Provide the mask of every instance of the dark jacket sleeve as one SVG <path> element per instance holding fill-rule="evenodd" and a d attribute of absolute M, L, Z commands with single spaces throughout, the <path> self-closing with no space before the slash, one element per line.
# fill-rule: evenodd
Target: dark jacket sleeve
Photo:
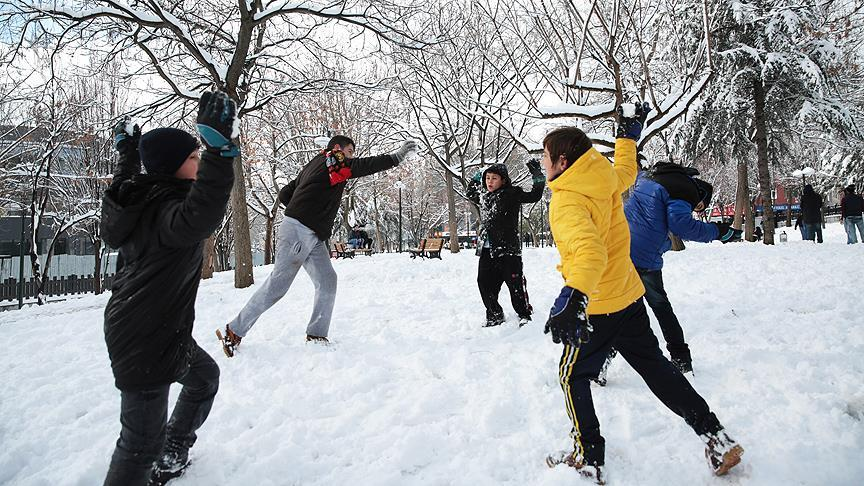
<path fill-rule="evenodd" d="M 718 238 L 718 227 L 710 223 L 706 223 L 696 220 L 692 216 L 692 210 L 689 203 L 680 199 L 671 199 L 667 207 L 667 218 L 669 229 L 672 233 L 684 240 L 703 242 L 709 242 Z"/>
<path fill-rule="evenodd" d="M 542 197 L 545 186 L 545 178 L 542 173 L 534 173 L 532 176 L 532 189 L 529 191 L 525 191 L 519 187 L 520 203 L 531 203 L 538 202 Z"/>
<path fill-rule="evenodd" d="M 138 150 L 130 150 L 124 153 L 119 153 L 118 162 L 113 173 L 113 178 L 108 190 L 111 191 L 116 190 L 124 182 L 131 179 L 136 175 L 140 174 L 141 168 L 140 156 Z"/>
<path fill-rule="evenodd" d="M 196 179 L 184 200 L 167 208 L 160 222 L 159 235 L 162 243 L 171 247 L 182 247 L 197 244 L 211 235 L 219 226 L 224 216 L 234 180 L 233 167 L 233 160 L 204 151 Z"/>
<path fill-rule="evenodd" d="M 282 205 L 287 207 L 296 189 L 297 183 L 296 177 L 281 189 L 278 196 L 279 200 Z"/>
<path fill-rule="evenodd" d="M 351 178 L 357 178 L 366 176 L 397 166 L 396 159 L 390 155 L 381 155 L 379 156 L 361 158 L 347 159 L 346 163 L 351 169 Z"/>

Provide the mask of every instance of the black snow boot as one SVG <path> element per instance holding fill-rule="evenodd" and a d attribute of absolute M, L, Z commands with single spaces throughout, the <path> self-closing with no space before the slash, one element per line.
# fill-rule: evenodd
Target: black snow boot
<path fill-rule="evenodd" d="M 191 462 L 188 456 L 188 448 L 178 446 L 173 448 L 171 444 L 166 444 L 166 449 L 155 463 L 152 471 L 150 481 L 148 486 L 163 486 L 169 481 L 182 475 Z"/>

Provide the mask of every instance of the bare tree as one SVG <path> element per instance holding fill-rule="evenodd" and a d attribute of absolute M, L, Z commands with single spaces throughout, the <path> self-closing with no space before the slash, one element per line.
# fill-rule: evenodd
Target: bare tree
<path fill-rule="evenodd" d="M 21 25 L 19 46 L 24 49 L 32 39 L 58 38 L 93 55 L 102 55 L 106 62 L 121 58 L 128 67 L 127 78 L 156 77 L 163 82 L 154 92 L 154 100 L 144 103 L 138 113 L 159 113 L 166 119 L 182 119 L 192 110 L 201 90 L 214 86 L 226 92 L 238 103 L 240 119 L 286 93 L 317 92 L 333 84 L 333 76 L 312 77 L 308 67 L 320 62 L 320 52 L 340 52 L 347 38 L 373 44 L 356 50 L 367 52 L 382 48 L 381 41 L 410 49 L 421 48 L 424 44 L 411 34 L 410 24 L 422 29 L 424 12 L 417 3 L 382 1 L 343 0 L 325 4 L 259 0 L 239 1 L 232 5 L 214 0 L 172 5 L 140 1 L 125 3 L 112 0 L 94 0 L 82 9 L 67 8 L 65 4 L 47 4 L 30 0 L 5 0 L 0 3 L 0 16 L 12 25 Z M 235 254 L 235 287 L 245 287 L 253 283 L 246 191 L 246 167 L 239 156 L 235 161 L 235 183 L 231 201 Z"/>

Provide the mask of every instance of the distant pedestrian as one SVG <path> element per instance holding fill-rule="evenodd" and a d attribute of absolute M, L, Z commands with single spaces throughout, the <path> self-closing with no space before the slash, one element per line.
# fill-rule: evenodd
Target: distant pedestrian
<path fill-rule="evenodd" d="M 823 243 L 822 226 L 822 217 L 821 213 L 823 202 L 822 197 L 814 191 L 812 185 L 808 184 L 804 186 L 800 202 L 803 224 L 805 225 L 806 235 L 805 239 L 814 240 L 818 243 Z"/>
<path fill-rule="evenodd" d="M 847 235 L 847 244 L 853 244 L 857 243 L 856 228 L 864 243 L 864 217 L 861 216 L 864 211 L 864 198 L 855 192 L 855 185 L 849 185 L 844 190 L 844 195 L 841 201 L 841 220 L 844 224 Z"/>

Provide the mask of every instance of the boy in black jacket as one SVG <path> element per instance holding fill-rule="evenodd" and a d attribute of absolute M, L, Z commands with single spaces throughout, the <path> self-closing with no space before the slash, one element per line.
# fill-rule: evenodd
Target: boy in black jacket
<path fill-rule="evenodd" d="M 529 302 L 522 264 L 518 225 L 521 204 L 538 202 L 541 198 L 545 185 L 545 177 L 542 173 L 538 161 L 532 160 L 526 164 L 532 176 L 532 188 L 530 192 L 512 185 L 506 166 L 502 164 L 495 164 L 476 174 L 467 187 L 466 194 L 471 201 L 478 205 L 481 215 L 481 224 L 484 235 L 478 245 L 479 260 L 477 281 L 482 300 L 486 308 L 486 327 L 497 326 L 504 322 L 504 314 L 497 298 L 502 285 L 506 283 L 510 292 L 511 302 L 519 318 L 520 327 L 531 320 L 532 307 Z M 481 179 L 487 191 L 481 193 Z"/>
<path fill-rule="evenodd" d="M 236 317 L 226 325 L 224 337 L 220 329 L 216 331 L 227 357 L 232 357 L 236 348 L 261 315 L 285 295 L 301 267 L 308 273 L 315 286 L 315 298 L 312 315 L 307 327 L 305 340 L 326 343 L 335 300 L 337 277 L 330 260 L 328 243 L 347 180 L 373 174 L 396 166 L 411 152 L 416 151 L 416 141 L 406 141 L 394 154 L 363 158 L 353 158 L 355 144 L 349 137 L 339 135 L 331 138 L 326 149 L 311 160 L 300 172 L 297 177 L 281 189 L 278 199 L 286 206 L 285 217 L 280 226 L 277 244 L 277 256 L 273 271 Z"/>
<path fill-rule="evenodd" d="M 121 392 L 121 430 L 104 485 L 116 486 L 160 485 L 181 474 L 189 462 L 188 451 L 197 438 L 195 432 L 206 420 L 218 388 L 219 370 L 215 362 L 192 338 L 194 306 L 200 279 L 203 243 L 223 219 L 233 182 L 232 159 L 240 153 L 231 140 L 236 108 L 224 92 L 202 94 L 197 118 L 198 130 L 207 149 L 200 156 L 198 140 L 182 130 L 160 127 L 141 136 L 140 129 L 129 130 L 123 121 L 115 129 L 115 145 L 120 155 L 112 183 L 104 196 L 100 227 L 105 241 L 113 248 L 119 248 L 118 268 L 105 311 L 104 333 L 116 386 Z M 170 384 L 178 381 L 183 386 L 170 419 L 166 424 Z M 142 162 L 148 173 L 140 174 Z"/>

